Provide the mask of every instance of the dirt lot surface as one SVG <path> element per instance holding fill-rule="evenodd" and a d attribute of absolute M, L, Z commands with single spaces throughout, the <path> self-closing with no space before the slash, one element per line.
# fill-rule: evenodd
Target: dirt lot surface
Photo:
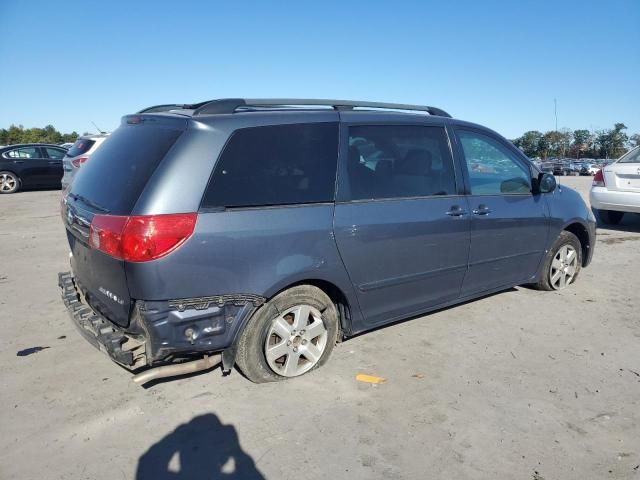
<path fill-rule="evenodd" d="M 206 479 L 210 478 L 329 479 L 345 478 L 442 479 L 640 479 L 640 216 L 628 216 L 616 229 L 600 229 L 594 260 L 571 288 L 556 294 L 518 288 L 366 334 L 339 345 L 328 365 L 310 375 L 280 384 L 253 385 L 237 373 L 222 378 L 219 371 L 163 382 L 145 390 L 131 382 L 131 375 L 93 348 L 74 330 L 60 299 L 56 273 L 68 269 L 66 239 L 58 212 L 60 191 L 28 192 L 0 197 L 0 432 L 0 479 Z M 574 177 L 561 180 L 587 195 L 591 178 Z M 377 386 L 355 381 L 360 372 L 386 378 Z"/>

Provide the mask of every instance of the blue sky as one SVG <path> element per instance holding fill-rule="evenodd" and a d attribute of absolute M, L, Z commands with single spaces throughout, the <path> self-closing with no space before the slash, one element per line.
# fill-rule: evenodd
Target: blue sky
<path fill-rule="evenodd" d="M 456 117 L 482 123 L 512 139 L 527 130 L 549 130 L 555 127 L 553 99 L 558 99 L 559 128 L 610 128 L 614 122 L 624 122 L 631 132 L 640 132 L 640 1 L 434 1 L 290 2 L 144 1 L 73 2 L 0 0 L 0 57 L 4 72 L 0 77 L 0 128 L 15 123 L 30 127 L 51 124 L 64 131 L 94 131 L 91 120 L 104 129 L 115 129 L 122 115 L 158 103 L 187 102 L 226 97 L 323 97 L 425 104 L 441 107 Z"/>

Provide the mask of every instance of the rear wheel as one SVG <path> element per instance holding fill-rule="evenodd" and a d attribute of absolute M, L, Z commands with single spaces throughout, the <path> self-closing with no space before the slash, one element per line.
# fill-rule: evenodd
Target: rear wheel
<path fill-rule="evenodd" d="M 338 331 L 338 317 L 336 307 L 328 296 L 316 286 L 301 285 L 282 292 L 261 307 L 253 316 L 242 332 L 238 341 L 236 360 L 239 368 L 248 379 L 256 383 L 272 382 L 302 375 L 319 367 L 327 361 L 336 343 Z"/>
<path fill-rule="evenodd" d="M 566 231 L 562 231 L 554 245 L 549 251 L 546 256 L 541 279 L 535 286 L 539 289 L 548 291 L 564 289 L 577 279 L 582 263 L 582 251 L 580 241 L 573 233 Z"/>
<path fill-rule="evenodd" d="M 615 211 L 607 210 L 597 210 L 598 215 L 603 223 L 609 225 L 615 225 L 619 224 L 622 219 L 624 215 L 624 212 Z"/>
<path fill-rule="evenodd" d="M 17 175 L 11 172 L 3 171 L 0 174 L 0 194 L 7 194 L 14 193 L 18 191 L 20 187 L 20 181 Z"/>

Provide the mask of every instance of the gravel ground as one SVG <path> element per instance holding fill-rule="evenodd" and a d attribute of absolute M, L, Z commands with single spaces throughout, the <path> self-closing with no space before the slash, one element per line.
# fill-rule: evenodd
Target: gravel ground
<path fill-rule="evenodd" d="M 237 373 L 223 378 L 218 371 L 163 382 L 145 389 L 131 383 L 131 376 L 85 342 L 73 328 L 58 295 L 57 272 L 67 269 L 67 244 L 58 212 L 60 191 L 28 192 L 0 197 L 0 320 L 0 479 L 157 479 L 260 478 L 279 479 L 376 478 L 409 479 L 413 478 L 640 479 L 640 316 L 639 312 L 640 216 L 626 218 L 616 229 L 600 229 L 594 260 L 572 287 L 557 294 L 517 288 L 366 334 L 338 345 L 329 364 L 311 375 L 279 384 L 253 385 Z M 573 177 L 560 180 L 587 195 L 591 178 Z M 362 373 L 386 378 L 379 386 L 358 382 L 354 376 Z"/>

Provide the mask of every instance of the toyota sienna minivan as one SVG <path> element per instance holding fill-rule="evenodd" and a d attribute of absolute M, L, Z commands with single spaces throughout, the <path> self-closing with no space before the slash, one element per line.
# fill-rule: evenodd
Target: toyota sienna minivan
<path fill-rule="evenodd" d="M 326 362 L 337 342 L 370 329 L 526 283 L 546 291 L 568 288 L 591 260 L 595 243 L 595 219 L 579 195 L 539 170 L 506 139 L 485 127 L 455 119 L 436 107 L 336 100 L 269 99 L 224 99 L 188 105 L 159 105 L 122 118 L 121 126 L 108 137 L 65 194 L 61 211 L 69 243 L 71 271 L 59 274 L 63 300 L 82 335 L 118 363 L 136 373 L 136 383 L 208 369 L 221 363 L 223 373 L 236 366 L 251 382 L 269 382 L 303 375 Z"/>

